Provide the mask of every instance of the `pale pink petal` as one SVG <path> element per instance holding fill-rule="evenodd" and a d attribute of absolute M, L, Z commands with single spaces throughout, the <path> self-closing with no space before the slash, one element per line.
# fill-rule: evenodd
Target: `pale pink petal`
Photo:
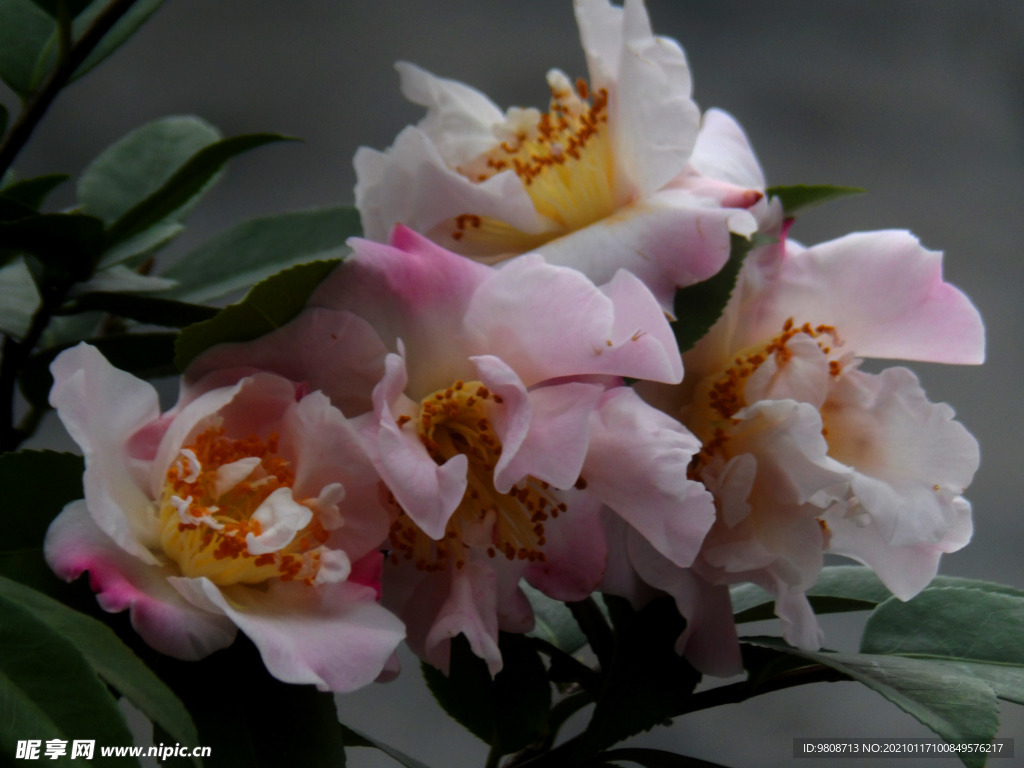
<path fill-rule="evenodd" d="M 157 522 L 145 484 L 149 463 L 130 459 L 125 452 L 125 446 L 133 434 L 160 417 L 157 394 L 151 385 L 111 366 L 95 348 L 83 343 L 60 353 L 50 366 L 55 382 L 50 394 L 50 402 L 71 436 L 81 448 L 86 462 L 83 483 L 91 514 L 99 527 L 125 551 L 151 565 L 157 562 L 147 548 L 158 541 Z"/>
<path fill-rule="evenodd" d="M 784 639 L 792 646 L 806 650 L 819 650 L 824 640 L 824 633 L 819 624 L 804 591 L 786 588 L 783 584 L 778 584 L 774 611 L 781 621 Z"/>
<path fill-rule="evenodd" d="M 755 190 L 764 190 L 766 185 L 762 170 L 745 133 L 736 120 L 726 112 L 718 109 L 710 109 L 704 114 L 689 165 L 700 175 Z"/>
<path fill-rule="evenodd" d="M 305 382 L 311 390 L 323 390 L 344 413 L 357 414 L 371 409 L 369 393 L 383 374 L 383 360 L 388 351 L 375 331 L 366 320 L 348 312 L 310 307 L 284 326 L 254 341 L 216 345 L 195 360 L 186 371 L 186 401 L 201 392 L 233 384 L 241 378 L 258 371 L 273 372 L 295 382 Z"/>
<path fill-rule="evenodd" d="M 67 506 L 49 528 L 44 544 L 44 553 L 48 564 L 60 578 L 71 582 L 87 570 L 90 575 L 90 584 L 102 609 L 113 613 L 129 609 L 132 626 L 147 643 L 159 652 L 184 660 L 197 660 L 231 644 L 236 636 L 236 627 L 225 616 L 195 607 L 180 596 L 168 583 L 168 576 L 177 573 L 172 567 L 146 564 L 124 550 L 95 525 L 83 501 L 76 501 Z"/>
<path fill-rule="evenodd" d="M 694 146 L 700 121 L 700 111 L 691 98 L 690 72 L 683 51 L 674 40 L 653 35 L 646 11 L 641 0 L 627 0 L 624 7 L 622 34 L 623 40 L 614 95 L 611 101 L 609 122 L 613 135 L 615 158 L 620 159 L 616 170 L 630 180 L 641 195 L 652 194 L 683 170 Z"/>
<path fill-rule="evenodd" d="M 687 479 L 687 468 L 691 459 L 700 449 L 699 441 L 675 420 L 643 403 L 631 389 L 623 387 L 608 391 L 593 418 L 590 447 L 583 471 L 586 487 L 645 537 L 655 549 L 677 565 L 685 567 L 692 563 L 715 516 L 712 498 L 701 484 Z"/>
<path fill-rule="evenodd" d="M 260 555 L 278 551 L 290 543 L 298 532 L 303 529 L 312 521 L 313 513 L 310 508 L 296 502 L 292 496 L 292 488 L 282 487 L 271 493 L 253 513 L 250 519 L 258 523 L 262 530 L 258 535 L 250 532 L 246 536 L 247 551 L 253 555 Z"/>
<path fill-rule="evenodd" d="M 365 237 L 383 243 L 395 225 L 404 225 L 421 232 L 431 233 L 442 224 L 450 227 L 454 218 L 467 212 L 502 220 L 525 233 L 542 233 L 551 225 L 537 211 L 520 178 L 512 171 L 498 173 L 482 182 L 472 181 L 448 165 L 429 136 L 421 128 L 411 126 L 404 129 L 385 153 L 362 147 L 354 155 L 357 178 L 355 193 Z M 450 247 L 457 244 L 450 237 L 451 232 L 439 232 L 448 236 L 445 244 Z"/>
<path fill-rule="evenodd" d="M 597 587 L 603 578 L 608 549 L 600 516 L 601 502 L 591 494 L 569 491 L 559 495 L 567 505 L 569 510 L 545 522 L 545 561 L 530 563 L 526 568 L 525 577 L 529 584 L 553 599 L 570 602 L 586 599 Z"/>
<path fill-rule="evenodd" d="M 610 216 L 545 244 L 537 249 L 549 263 L 581 270 L 597 284 L 608 282 L 620 268 L 632 272 L 650 289 L 665 312 L 671 313 L 676 289 L 705 280 L 718 272 L 727 260 L 730 252 L 730 231 L 739 215 L 756 227 L 756 222 L 748 212 L 722 207 L 714 200 L 683 189 L 670 188 L 662 190 L 623 207 Z M 746 232 L 750 226 L 737 225 Z"/>
<path fill-rule="evenodd" d="M 404 360 L 398 355 L 389 355 L 386 362 L 386 374 L 374 392 L 377 431 L 371 449 L 371 456 L 380 475 L 400 506 L 428 536 L 434 539 L 442 538 L 449 518 L 461 501 L 467 485 L 468 458 L 463 454 L 454 455 L 444 465 L 438 466 L 431 457 L 413 429 L 403 429 L 397 425 L 397 418 L 391 409 L 391 403 L 397 401 L 406 384 Z"/>
<path fill-rule="evenodd" d="M 269 672 L 278 679 L 288 683 L 316 685 L 319 690 L 349 692 L 373 682 L 384 669 L 405 633 L 401 622 L 375 602 L 373 589 L 350 583 L 323 584 L 314 588 L 303 584 L 271 581 L 264 590 L 239 585 L 221 590 L 205 578 L 191 579 L 177 578 L 172 582 L 185 598 L 200 604 L 210 603 L 225 613 L 256 645 Z"/>
<path fill-rule="evenodd" d="M 454 167 L 469 162 L 493 148 L 497 142 L 493 128 L 504 121 L 504 115 L 491 100 L 475 89 L 456 81 L 438 77 L 411 63 L 401 61 L 394 66 L 401 77 L 401 92 L 409 101 L 427 108 L 427 113 L 417 126 L 428 135 L 447 165 Z"/>
<path fill-rule="evenodd" d="M 612 5 L 606 0 L 574 0 L 574 9 L 582 46 L 585 53 L 592 86 L 596 89 L 612 86 L 617 79 L 620 57 L 622 49 L 622 25 L 623 9 Z"/>
<path fill-rule="evenodd" d="M 853 234 L 792 254 L 783 265 L 778 284 L 772 289 L 765 318 L 767 337 L 776 334 L 788 317 L 793 317 L 798 325 L 804 322 L 833 324 L 848 348 L 861 357 L 895 358 L 946 363 L 981 363 L 984 358 L 984 327 L 976 309 L 962 292 L 942 280 L 942 253 L 926 250 L 912 234 L 902 231 L 883 231 Z"/>
<path fill-rule="evenodd" d="M 941 542 L 949 528 L 956 525 L 960 515 L 951 504 L 971 482 L 979 463 L 979 444 L 961 424 L 953 420 L 954 414 L 949 405 L 929 403 L 914 374 L 905 368 L 890 368 L 875 376 L 854 370 L 840 378 L 822 414 L 829 434 L 829 454 L 857 471 L 852 481 L 853 493 L 889 544 L 900 546 Z"/>
<path fill-rule="evenodd" d="M 425 658 L 433 665 L 447 674 L 450 656 L 450 641 L 459 634 L 465 635 L 475 655 L 485 660 L 492 676 L 501 670 L 502 660 L 498 644 L 497 604 L 497 577 L 493 568 L 487 563 L 471 559 L 462 569 L 449 568 L 448 574 L 450 581 L 428 576 L 429 581 L 442 581 L 436 587 L 447 588 L 447 592 L 425 639 Z"/>
<path fill-rule="evenodd" d="M 528 254 L 506 263 L 481 285 L 467 308 L 464 324 L 478 353 L 495 354 L 513 368 L 527 387 L 547 379 L 590 374 L 605 374 L 678 380 L 679 363 L 674 339 L 651 294 L 633 278 L 622 274 L 602 291 L 576 270 L 548 265 L 538 254 Z"/>
<path fill-rule="evenodd" d="M 882 536 L 877 525 L 865 516 L 844 517 L 839 513 L 826 515 L 826 520 L 831 533 L 829 551 L 855 559 L 871 568 L 894 595 L 903 600 L 909 600 L 930 583 L 937 573 L 941 555 L 959 550 L 969 542 L 973 532 L 970 504 L 962 498 L 955 498 L 952 505 L 956 517 L 949 524 L 942 539 L 938 541 L 927 541 L 899 546 L 893 545 Z"/>

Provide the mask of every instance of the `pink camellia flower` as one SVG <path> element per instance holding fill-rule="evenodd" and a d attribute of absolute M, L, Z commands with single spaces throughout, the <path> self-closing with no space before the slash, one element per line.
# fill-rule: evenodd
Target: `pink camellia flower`
<path fill-rule="evenodd" d="M 857 233 L 807 249 L 787 241 L 755 251 L 746 262 L 723 317 L 684 358 L 688 378 L 679 387 L 650 394 L 701 438 L 704 447 L 688 471 L 716 497 L 717 518 L 691 571 L 673 578 L 671 568 L 641 544 L 632 560 L 647 581 L 675 594 L 684 613 L 715 599 L 708 586 L 751 581 L 774 593 L 787 641 L 804 648 L 818 648 L 822 635 L 804 592 L 815 583 L 826 552 L 852 557 L 871 567 L 898 598 L 910 599 L 935 576 L 941 554 L 964 547 L 972 532 L 970 505 L 961 497 L 978 466 L 978 445 L 946 405 L 929 403 L 915 375 L 905 368 L 889 368 L 876 375 L 860 369 L 861 358 L 870 357 L 975 364 L 984 360 L 984 329 L 976 309 L 960 291 L 942 280 L 941 254 L 927 250 L 907 231 Z"/>
<path fill-rule="evenodd" d="M 729 255 L 730 231 L 746 235 L 755 231 L 754 219 L 745 209 L 763 198 L 763 190 L 742 186 L 721 175 L 706 178 L 701 157 L 715 142 L 699 143 L 700 111 L 692 100 L 690 73 L 683 51 L 675 41 L 654 35 L 642 0 L 627 0 L 621 9 L 604 0 L 576 0 L 575 11 L 591 80 L 573 82 L 559 69 L 548 72 L 551 101 L 547 114 L 533 108 L 513 108 L 504 113 L 482 93 L 455 81 L 439 78 L 408 63 L 398 64 L 404 96 L 428 110 L 420 124 L 404 129 L 385 153 L 362 147 L 355 156 L 357 204 L 367 238 L 383 242 L 395 224 L 406 225 L 453 251 L 490 263 L 539 249 L 550 263 L 578 268 L 598 284 L 610 280 L 620 267 L 630 270 L 644 281 L 668 311 L 676 288 L 704 280 L 718 271 Z"/>
<path fill-rule="evenodd" d="M 381 558 L 378 548 L 386 537 L 391 516 L 378 499 L 376 476 L 353 427 L 325 397 L 274 374 L 256 373 L 224 386 L 192 388 L 173 411 L 161 416 L 155 390 L 147 383 L 112 367 L 95 348 L 82 344 L 61 354 L 53 363 L 52 405 L 86 457 L 85 500 L 70 503 L 51 525 L 44 544 L 47 561 L 59 576 L 70 581 L 87 570 L 101 606 L 108 611 L 130 610 L 133 627 L 154 649 L 187 661 L 201 658 L 232 643 L 239 628 L 256 644 L 270 673 L 285 682 L 314 684 L 322 690 L 351 691 L 379 677 L 405 633 L 400 621 L 378 604 Z"/>
<path fill-rule="evenodd" d="M 526 255 L 497 270 L 453 254 L 408 229 L 397 228 L 389 245 L 353 239 L 354 253 L 316 291 L 307 310 L 290 324 L 255 342 L 218 346 L 195 362 L 191 375 L 251 364 L 307 381 L 347 409 L 370 408 L 364 435 L 397 517 L 392 527 L 390 565 L 385 567 L 384 600 L 407 622 L 412 649 L 437 667 L 447 669 L 451 638 L 462 633 L 494 673 L 501 667 L 497 630 L 523 632 L 532 626 L 532 610 L 518 586 L 521 577 L 556 600 L 587 598 L 602 577 L 607 545 L 597 516 L 604 504 L 666 559 L 681 567 L 691 563 L 714 516 L 709 493 L 677 470 L 695 455 L 700 445 L 678 422 L 644 403 L 620 377 L 678 383 L 683 373 L 678 348 L 660 306 L 637 278 L 622 270 L 600 287 L 575 270 L 549 265 L 537 254 Z"/>

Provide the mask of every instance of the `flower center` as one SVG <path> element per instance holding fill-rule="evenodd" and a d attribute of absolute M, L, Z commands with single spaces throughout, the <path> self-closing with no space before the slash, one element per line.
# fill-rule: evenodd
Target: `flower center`
<path fill-rule="evenodd" d="M 837 377 L 842 371 L 842 361 L 830 357 L 834 348 L 842 344 L 834 326 L 821 324 L 813 327 L 808 323 L 797 326 L 790 317 L 784 324 L 781 332 L 766 342 L 740 352 L 733 359 L 732 364 L 716 374 L 706 377 L 699 385 L 693 402 L 701 404 L 685 419 L 687 426 L 702 440 L 703 448 L 695 458 L 690 472 L 706 463 L 709 458 L 724 446 L 736 413 L 750 404 L 747 394 L 748 386 L 758 373 L 771 375 L 765 363 L 773 363 L 771 368 L 777 371 L 783 369 L 795 356 L 789 344 L 798 334 L 813 340 L 824 355 L 828 357 L 828 372 L 831 377 Z"/>
<path fill-rule="evenodd" d="M 492 558 L 502 554 L 509 560 L 544 561 L 545 522 L 567 510 L 566 505 L 555 498 L 548 483 L 528 477 L 505 494 L 497 492 L 493 480 L 494 469 L 503 449 L 491 426 L 490 409 L 502 403 L 502 398 L 477 381 L 465 382 L 459 380 L 446 390 L 439 390 L 422 401 L 418 418 L 399 417 L 399 426 L 413 422 L 419 438 L 435 462 L 442 464 L 459 453 L 468 458 L 467 488 L 462 500 L 450 518 L 442 540 L 429 539 L 402 510 L 391 528 L 392 561 L 412 560 L 420 570 L 441 571 L 451 563 L 457 568 L 465 567 L 469 548 L 479 548 Z"/>
<path fill-rule="evenodd" d="M 199 434 L 194 443 L 183 449 L 167 472 L 160 504 L 161 541 L 165 554 L 178 565 L 186 577 L 204 576 L 220 586 L 242 583 L 253 584 L 277 577 L 284 581 L 298 580 L 311 584 L 317 575 L 328 534 L 320 512 L 332 505 L 327 497 L 295 503 L 290 494 L 295 475 L 288 461 L 278 454 L 278 435 L 272 434 L 265 440 L 253 435 L 240 440 L 225 437 L 223 427 L 214 426 Z M 253 544 L 253 540 L 265 532 L 266 513 L 272 507 L 308 508 L 310 520 L 282 547 Z"/>
<path fill-rule="evenodd" d="M 607 129 L 608 94 L 605 88 L 591 95 L 584 79 L 577 80 L 575 91 L 563 74 L 554 71 L 549 77 L 551 100 L 549 112 L 538 116 L 537 110 L 520 110 L 513 113 L 503 127 L 504 139 L 494 148 L 457 171 L 476 182 L 482 182 L 499 172 L 511 169 L 519 176 L 536 209 L 549 223 L 547 231 L 540 233 L 526 233 L 500 220 L 468 213 L 455 217 L 450 235 L 475 254 L 486 255 L 531 250 L 550 240 L 589 225 L 612 214 L 616 208 L 612 152 Z"/>

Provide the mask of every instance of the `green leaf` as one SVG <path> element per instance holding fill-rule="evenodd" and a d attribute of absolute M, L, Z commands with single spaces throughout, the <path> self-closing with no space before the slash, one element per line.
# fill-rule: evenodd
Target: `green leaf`
<path fill-rule="evenodd" d="M 219 141 L 200 150 L 193 156 L 158 189 L 120 216 L 110 227 L 107 238 L 108 248 L 132 238 L 176 212 L 202 192 L 207 185 L 218 173 L 226 162 L 233 157 L 269 143 L 295 140 L 276 134 L 261 133 L 237 136 Z"/>
<path fill-rule="evenodd" d="M 459 635 L 451 641 L 449 675 L 445 674 L 424 662 L 422 669 L 429 688 L 442 707 L 458 722 L 502 755 L 522 749 L 546 732 L 548 711 L 551 703 L 551 689 L 543 662 L 529 639 L 521 635 L 500 632 L 499 642 L 503 663 L 501 671 L 492 679 L 485 662 L 473 653 L 465 636 Z"/>
<path fill-rule="evenodd" d="M 183 327 L 208 320 L 217 314 L 217 309 L 207 306 L 145 295 L 115 292 L 95 292 L 82 295 L 62 312 L 72 314 L 85 311 L 99 310 L 142 323 L 167 327 Z"/>
<path fill-rule="evenodd" d="M 557 648 L 567 653 L 573 653 L 586 645 L 587 641 L 566 604 L 548 597 L 538 590 L 523 582 L 520 586 L 530 602 L 535 618 L 535 627 L 529 634 L 547 641 Z"/>
<path fill-rule="evenodd" d="M 775 186 L 767 188 L 766 192 L 770 196 L 778 197 L 783 205 L 784 212 L 787 217 L 793 216 L 798 212 L 827 202 L 845 197 L 865 194 L 866 190 L 856 187 L 824 185 L 792 185 L 790 186 Z"/>
<path fill-rule="evenodd" d="M 85 341 L 96 347 L 113 366 L 142 378 L 176 375 L 177 371 L 173 364 L 176 333 L 138 333 L 104 336 Z M 53 380 L 48 367 L 57 355 L 77 342 L 63 344 L 32 355 L 27 362 L 19 379 L 19 385 L 23 395 L 33 405 L 39 408 L 47 408 L 49 392 L 53 385 Z"/>
<path fill-rule="evenodd" d="M 0 268 L 0 332 L 20 339 L 28 332 L 32 319 L 40 303 L 40 297 L 30 272 L 23 258 L 18 258 L 14 261 Z"/>
<path fill-rule="evenodd" d="M 121 264 L 128 266 L 137 266 L 171 242 L 186 229 L 183 225 L 170 220 L 166 220 L 125 241 L 104 253 L 99 262 L 98 269 L 102 269 Z"/>
<path fill-rule="evenodd" d="M 899 707 L 948 742 L 990 742 L 998 730 L 998 703 L 992 688 L 983 681 L 962 673 L 950 666 L 922 659 L 898 656 L 867 654 L 849 654 L 804 651 L 787 646 L 778 638 L 744 638 L 747 642 L 818 663 L 833 669 L 868 687 Z M 969 768 L 979 768 L 985 764 L 985 756 L 961 753 L 960 757 Z"/>
<path fill-rule="evenodd" d="M 166 295 L 194 302 L 205 302 L 239 290 L 243 290 L 283 269 L 303 263 L 344 257 L 350 250 L 345 244 L 346 239 L 361 233 L 358 213 L 352 206 L 297 212 L 254 219 L 237 225 L 170 265 L 161 275 L 179 281 L 180 287 L 169 290 Z"/>
<path fill-rule="evenodd" d="M 604 599 L 611 615 L 616 633 L 614 655 L 590 722 L 581 738 L 580 749 L 584 755 L 593 754 L 636 734 L 662 723 L 680 710 L 701 677 L 687 661 L 676 653 L 674 646 L 685 625 L 672 599 L 666 597 L 653 601 L 639 611 L 634 611 L 626 600 L 605 595 Z"/>
<path fill-rule="evenodd" d="M 684 353 L 693 347 L 708 331 L 721 316 L 732 292 L 743 260 L 756 243 L 733 233 L 729 259 L 720 271 L 706 281 L 676 290 L 673 305 L 673 311 L 676 318 L 671 325 L 680 349 Z"/>
<path fill-rule="evenodd" d="M 71 177 L 66 174 L 51 174 L 18 181 L 3 188 L 0 192 L 0 196 L 6 200 L 20 203 L 36 211 L 40 209 L 51 191 Z"/>
<path fill-rule="evenodd" d="M 429 768 L 425 764 L 353 728 L 341 723 L 340 727 L 346 748 L 351 747 L 368 747 L 377 749 L 393 759 L 405 768 Z"/>
<path fill-rule="evenodd" d="M 175 116 L 160 119 L 145 125 L 124 136 L 97 156 L 82 174 L 77 186 L 77 194 L 83 211 L 101 218 L 108 224 L 113 222 L 160 189 L 198 152 L 220 140 L 219 131 L 201 119 L 189 116 Z"/>
<path fill-rule="evenodd" d="M 623 748 L 602 753 L 597 758 L 601 761 L 596 765 L 615 765 L 621 761 L 638 764 L 646 768 L 724 768 L 720 764 L 656 749 L 642 748 Z"/>
<path fill-rule="evenodd" d="M 52 521 L 69 502 L 83 497 L 82 481 L 84 462 L 80 456 L 50 451 L 23 450 L 0 454 L 0 487 L 4 488 L 4 502 L 3 537 L 0 541 L 0 549 L 7 550 L 41 547 L 47 529 Z"/>
<path fill-rule="evenodd" d="M 48 73 L 56 58 L 56 22 L 30 0 L 0 0 L 0 78 L 24 100 L 33 93 Z"/>
<path fill-rule="evenodd" d="M 103 236 L 103 222 L 97 218 L 81 214 L 48 213 L 35 215 L 6 222 L 0 222 L 0 248 L 24 252 L 33 256 L 42 263 L 49 278 L 61 281 L 82 281 L 90 276 L 95 266 Z"/>
<path fill-rule="evenodd" d="M 2 588 L 0 592 L 0 613 L 5 618 L 0 624 L 0 710 L 5 714 L 0 720 L 0 754 L 15 755 L 17 741 L 31 738 L 43 740 L 56 739 L 71 740 L 95 740 L 97 745 L 127 745 L 133 742 L 115 700 L 74 641 L 52 627 L 31 608 Z M 97 766 L 114 766 L 125 763 L 123 758 L 102 758 L 96 748 L 94 758 L 89 764 Z M 3 584 L 15 584 L 2 579 Z"/>
<path fill-rule="evenodd" d="M 851 611 L 870 610 L 893 596 L 871 569 L 863 566 L 830 566 L 823 569 L 815 585 L 806 593 L 816 614 Z M 737 623 L 770 619 L 774 617 L 773 607 L 774 599 L 770 593 L 752 584 L 740 584 L 730 589 L 733 609 Z M 1024 591 L 1003 585 L 957 577 L 937 576 L 927 588 L 966 587 L 1004 594 L 1015 594 L 1024 596 Z"/>
<path fill-rule="evenodd" d="M 201 353 L 219 343 L 246 341 L 260 337 L 282 326 L 300 313 L 309 297 L 324 278 L 339 264 L 339 260 L 313 262 L 290 268 L 256 284 L 243 301 L 225 308 L 210 320 L 185 328 L 180 334 L 176 347 L 175 363 L 182 372 Z"/>
<path fill-rule="evenodd" d="M 6 131 L 8 123 L 9 114 L 6 108 L 0 103 L 0 138 L 2 138 Z"/>
<path fill-rule="evenodd" d="M 149 718 L 180 742 L 186 744 L 199 744 L 198 733 L 184 705 L 160 679 L 105 625 L 89 617 L 72 610 L 28 587 L 0 577 L 0 600 L 15 603 L 31 612 L 32 616 L 53 633 L 71 644 L 77 654 L 86 661 L 92 671 L 135 705 Z M 73 681 L 68 680 L 66 691 L 75 691 L 74 699 L 79 693 Z M 131 744 L 130 735 L 127 741 L 102 742 L 97 738 L 97 744 Z M 201 767 L 202 761 L 197 758 L 193 762 Z"/>
<path fill-rule="evenodd" d="M 57 19 L 61 11 L 60 6 L 64 7 L 64 12 L 67 13 L 69 18 L 74 18 L 93 2 L 91 0 L 32 0 L 39 8 L 54 18 Z"/>
<path fill-rule="evenodd" d="M 75 72 L 72 78 L 72 82 L 85 75 L 123 45 L 138 29 L 162 4 L 163 0 L 139 0 L 119 19 Z M 75 27 L 76 36 L 83 32 L 86 24 L 90 24 L 99 13 L 108 4 L 107 0 L 97 0 L 76 20 Z"/>
<path fill-rule="evenodd" d="M 1024 600 L 1024 596 L 962 587 L 929 588 L 905 604 L 894 598 L 880 604 L 867 621 L 861 643 L 863 653 L 881 653 L 951 662 L 954 669 L 989 683 L 1001 698 L 1024 704 Z"/>

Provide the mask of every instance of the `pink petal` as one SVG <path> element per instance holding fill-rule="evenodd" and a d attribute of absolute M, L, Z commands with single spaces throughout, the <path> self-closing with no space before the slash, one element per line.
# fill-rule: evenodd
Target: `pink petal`
<path fill-rule="evenodd" d="M 319 690 L 350 692 L 373 682 L 385 668 L 405 634 L 402 623 L 374 600 L 374 590 L 357 584 L 337 583 L 311 587 L 303 584 L 271 581 L 265 590 L 242 586 L 220 589 L 207 579 L 180 579 L 173 582 L 186 599 L 201 604 L 210 603 L 225 613 L 256 645 L 269 672 L 278 679 L 288 683 L 316 685 Z"/>
<path fill-rule="evenodd" d="M 686 567 L 692 563 L 715 517 L 712 498 L 702 485 L 687 478 L 687 466 L 700 447 L 699 441 L 675 420 L 643 403 L 631 389 L 622 387 L 607 392 L 593 419 L 590 448 L 583 470 L 587 488 L 643 535 L 655 549 L 677 565 Z"/>
<path fill-rule="evenodd" d="M 129 459 L 125 448 L 135 433 L 161 418 L 157 394 L 151 385 L 111 366 L 94 347 L 82 343 L 61 353 L 50 366 L 55 381 L 49 400 L 72 437 L 81 448 L 86 461 L 84 488 L 90 511 L 98 526 L 125 551 L 151 565 L 157 562 L 147 547 L 156 543 L 158 536 L 155 520 L 150 513 L 151 501 L 146 489 L 150 463 Z"/>
<path fill-rule="evenodd" d="M 225 616 L 197 608 L 182 598 L 168 582 L 168 577 L 177 574 L 170 566 L 148 565 L 125 551 L 96 526 L 88 512 L 84 500 L 70 503 L 49 527 L 44 545 L 44 554 L 49 565 L 60 578 L 70 582 L 89 570 L 91 586 L 101 607 L 111 613 L 129 610 L 132 626 L 147 643 L 159 652 L 184 660 L 197 660 L 231 644 L 236 636 L 236 628 Z"/>
<path fill-rule="evenodd" d="M 525 577 L 529 584 L 553 599 L 564 601 L 578 601 L 587 598 L 596 588 L 603 578 L 608 549 L 600 518 L 600 501 L 590 493 L 570 491 L 559 496 L 568 505 L 568 511 L 545 523 L 544 561 L 531 563 L 526 568 Z"/>

